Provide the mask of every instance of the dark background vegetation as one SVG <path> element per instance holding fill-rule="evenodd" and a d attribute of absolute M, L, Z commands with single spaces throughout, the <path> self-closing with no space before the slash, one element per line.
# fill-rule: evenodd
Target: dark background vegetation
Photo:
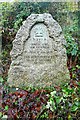
<path fill-rule="evenodd" d="M 2 2 L 1 4 L 0 2 L 0 7 L 2 11 L 2 15 L 0 19 L 0 24 L 1 26 L 0 31 L 2 34 L 2 53 L 0 56 L 1 60 L 0 65 L 0 76 L 1 85 L 0 83 L 1 89 L 1 93 L 3 100 L 0 102 L 2 103 L 1 108 L 0 117 L 4 117 L 6 114 L 8 118 L 18 119 L 19 117 L 23 117 L 29 120 L 39 119 L 51 119 L 53 118 L 59 120 L 67 119 L 71 120 L 75 119 L 78 120 L 80 117 L 80 112 L 79 114 L 80 106 L 80 94 L 79 96 L 80 90 L 80 2 L 34 2 L 16 2 L 12 3 L 6 2 Z M 67 65 L 70 72 L 70 82 L 65 84 L 65 86 L 57 86 L 49 88 L 45 88 L 45 90 L 44 90 L 40 88 L 25 88 L 25 90 L 19 90 L 15 92 L 11 92 L 14 91 L 8 87 L 7 82 L 8 72 L 10 65 L 11 61 L 10 52 L 12 48 L 12 42 L 15 38 L 15 36 L 23 21 L 32 13 L 46 13 L 44 12 L 50 13 L 57 22 L 61 25 L 65 38 L 67 42 L 66 46 L 67 61 Z M 32 98 L 32 99 L 29 98 L 33 97 Z"/>

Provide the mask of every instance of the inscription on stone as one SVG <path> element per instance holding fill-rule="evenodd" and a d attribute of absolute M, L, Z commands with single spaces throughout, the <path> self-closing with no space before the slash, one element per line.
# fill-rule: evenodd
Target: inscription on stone
<path fill-rule="evenodd" d="M 30 32 L 30 37 L 28 41 L 26 41 L 24 48 L 24 57 L 25 61 L 32 62 L 30 63 L 39 64 L 37 63 L 41 64 L 47 62 L 47 63 L 51 63 L 53 60 L 53 56 L 54 58 L 53 54 L 52 43 L 51 45 L 49 38 L 50 40 L 49 35 L 49 34 L 46 26 L 42 23 L 37 23 L 39 24 L 34 25 Z"/>

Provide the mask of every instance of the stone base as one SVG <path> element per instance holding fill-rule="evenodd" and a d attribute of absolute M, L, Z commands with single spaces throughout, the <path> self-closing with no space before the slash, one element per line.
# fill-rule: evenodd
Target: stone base
<path fill-rule="evenodd" d="M 37 87 L 41 87 L 45 88 L 43 87 L 48 87 L 54 85 L 60 85 L 62 83 L 68 82 L 69 80 L 69 73 L 67 69 L 67 67 L 63 68 L 62 69 L 64 69 L 64 73 L 63 70 L 62 72 L 60 67 L 60 69 L 54 68 L 54 66 L 48 65 L 44 65 L 46 66 L 41 65 L 41 66 L 26 67 L 18 66 L 14 66 L 11 70 L 8 77 L 9 77 L 8 80 L 10 86 L 12 87 L 12 86 L 21 88 L 24 87 L 32 87 L 30 86 L 34 87 L 33 86 Z"/>

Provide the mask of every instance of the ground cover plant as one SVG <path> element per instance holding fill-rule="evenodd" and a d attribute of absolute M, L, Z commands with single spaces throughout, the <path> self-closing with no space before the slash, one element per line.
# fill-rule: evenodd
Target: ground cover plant
<path fill-rule="evenodd" d="M 52 86 L 44 89 L 38 88 L 27 88 L 23 89 L 15 88 L 9 88 L 6 82 L 4 86 L 3 84 L 0 90 L 0 95 L 2 95 L 2 100 L 0 100 L 1 104 L 0 111 L 0 118 L 3 119 L 7 119 L 7 120 L 11 119 L 16 120 L 21 118 L 25 120 L 34 120 L 51 119 L 64 120 L 62 119 L 69 120 L 79 120 L 80 118 L 80 82 L 75 81 L 71 80 L 70 83 L 67 83 L 63 86 Z M 3 79 L 2 82 L 3 83 L 4 83 Z"/>

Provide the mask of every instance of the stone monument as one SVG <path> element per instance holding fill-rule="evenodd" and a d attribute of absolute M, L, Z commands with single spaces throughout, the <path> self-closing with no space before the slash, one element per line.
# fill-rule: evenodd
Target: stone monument
<path fill-rule="evenodd" d="M 42 14 L 31 14 L 23 23 L 23 24 L 18 31 L 14 41 L 13 42 L 13 47 L 11 53 L 12 62 L 9 70 L 8 77 L 8 81 L 10 86 L 20 87 L 21 88 L 25 86 L 29 86 L 44 87 L 56 84 L 61 84 L 61 83 L 66 81 L 69 80 L 69 72 L 67 68 L 67 61 L 66 50 L 64 46 L 66 43 L 66 42 L 62 33 L 62 30 L 59 24 L 54 20 L 50 14 L 46 13 Z"/>

